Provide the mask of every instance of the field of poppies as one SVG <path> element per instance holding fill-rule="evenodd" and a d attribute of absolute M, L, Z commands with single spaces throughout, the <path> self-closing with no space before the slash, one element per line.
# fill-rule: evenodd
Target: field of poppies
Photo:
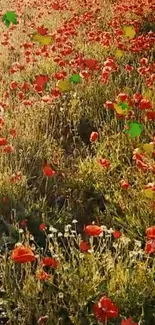
<path fill-rule="evenodd" d="M 1 0 L 0 13 L 0 204 L 0 324 L 17 325 L 35 325 L 39 324 L 54 325 L 155 325 L 155 0 L 71 0 L 67 1 L 41 0 Z"/>

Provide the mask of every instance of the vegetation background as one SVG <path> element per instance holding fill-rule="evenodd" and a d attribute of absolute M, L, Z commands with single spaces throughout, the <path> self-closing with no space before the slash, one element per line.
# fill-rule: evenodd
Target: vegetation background
<path fill-rule="evenodd" d="M 149 146 L 144 158 L 142 145 L 150 143 L 154 145 L 155 131 L 155 5 L 153 1 L 75 1 L 7 1 L 1 0 L 0 46 L 0 194 L 1 296 L 1 324 L 23 324 L 28 325 L 44 323 L 53 325 L 57 324 L 96 325 L 100 323 L 92 310 L 92 306 L 101 296 L 106 295 L 119 307 L 119 317 L 106 320 L 108 325 L 130 325 L 126 320 L 132 316 L 134 324 L 145 325 L 155 325 L 155 286 L 154 282 L 155 268 L 153 249 L 151 254 L 147 254 L 145 247 L 146 242 L 145 233 L 146 229 L 155 224 L 155 200 L 153 191 L 147 198 L 143 192 L 146 185 L 154 190 L 155 151 Z M 12 251 L 21 244 L 31 247 L 37 258 L 37 262 L 24 264 L 16 263 L 10 258 Z M 120 114 L 113 108 L 119 97 L 131 100 L 133 105 L 128 114 Z M 125 131 L 128 122 L 135 120 L 143 124 L 143 132 L 132 139 Z M 89 225 L 93 222 L 104 230 L 102 236 L 88 236 L 84 231 L 84 225 Z M 2 20 L 2 16 L 9 10 L 18 14 L 18 24 L 11 23 L 8 28 Z M 40 266 L 41 259 L 46 256 L 52 256 L 60 261 L 60 267 Z M 42 39 L 39 43 L 31 40 L 34 33 L 41 33 L 43 37 L 47 34 L 52 40 L 52 44 L 46 45 Z M 80 76 L 80 81 L 59 87 L 58 82 L 74 75 Z M 124 25 L 136 30 L 135 38 L 122 36 Z M 89 242 L 91 249 L 85 252 L 79 249 L 81 241 Z M 51 278 L 42 279 L 35 276 L 43 269 Z M 114 238 L 113 234 L 116 229 L 121 232 L 120 238 Z M 91 138 L 93 132 L 97 137 L 95 141 Z"/>

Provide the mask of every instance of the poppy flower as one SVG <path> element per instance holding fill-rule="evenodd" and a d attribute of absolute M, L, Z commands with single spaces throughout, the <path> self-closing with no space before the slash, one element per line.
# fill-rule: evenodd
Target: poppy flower
<path fill-rule="evenodd" d="M 98 303 L 93 306 L 93 311 L 96 317 L 102 322 L 109 319 L 114 318 L 118 316 L 118 309 L 116 305 L 112 303 L 111 299 L 107 297 L 102 297 L 99 301 Z"/>
<path fill-rule="evenodd" d="M 130 185 L 127 180 L 121 180 L 121 182 L 120 183 L 122 188 L 124 189 L 128 189 L 130 186 Z"/>
<path fill-rule="evenodd" d="M 148 165 L 142 161 L 137 159 L 136 162 L 136 166 L 145 172 L 148 170 Z"/>
<path fill-rule="evenodd" d="M 115 238 L 120 238 L 122 234 L 120 231 L 116 230 L 113 232 L 113 233 L 114 238 L 117 239 Z"/>
<path fill-rule="evenodd" d="M 91 70 L 96 70 L 98 67 L 98 61 L 94 59 L 84 59 L 83 62 L 86 66 L 87 67 Z"/>
<path fill-rule="evenodd" d="M 90 141 L 93 142 L 97 141 L 98 137 L 98 132 L 92 132 L 90 136 Z"/>
<path fill-rule="evenodd" d="M 152 103 L 147 99 L 142 99 L 139 104 L 139 109 L 142 110 L 152 109 Z"/>
<path fill-rule="evenodd" d="M 21 263 L 25 263 L 32 262 L 36 259 L 33 252 L 32 252 L 31 248 L 23 246 L 23 245 L 16 247 L 12 252 L 11 258 L 14 262 Z"/>
<path fill-rule="evenodd" d="M 155 239 L 155 226 L 151 226 L 153 227 L 149 227 L 146 231 L 147 239 Z"/>
<path fill-rule="evenodd" d="M 148 65 L 148 59 L 143 57 L 143 58 L 140 59 L 140 64 L 146 66 Z"/>
<path fill-rule="evenodd" d="M 14 81 L 13 80 L 10 84 L 10 89 L 13 90 L 17 89 L 18 87 L 18 83 Z"/>
<path fill-rule="evenodd" d="M 6 145 L 7 143 L 7 139 L 5 138 L 0 138 L 0 146 Z"/>
<path fill-rule="evenodd" d="M 32 106 L 32 104 L 33 104 L 31 100 L 23 100 L 22 103 L 26 106 Z"/>
<path fill-rule="evenodd" d="M 97 303 L 95 305 L 94 303 L 92 310 L 93 308 L 93 312 L 95 316 L 100 322 L 104 322 L 106 320 L 106 316 L 104 311 L 100 308 L 99 307 Z"/>
<path fill-rule="evenodd" d="M 11 176 L 11 181 L 14 182 L 22 180 L 22 174 L 20 171 L 15 173 Z"/>
<path fill-rule="evenodd" d="M 29 87 L 28 83 L 24 82 L 21 87 L 21 90 L 25 92 L 29 90 L 30 89 L 30 85 Z"/>
<path fill-rule="evenodd" d="M 102 228 L 100 226 L 96 225 L 92 225 L 94 224 L 90 225 L 84 226 L 84 232 L 89 236 L 99 236 L 102 232 Z"/>
<path fill-rule="evenodd" d="M 81 241 L 80 245 L 79 245 L 81 252 L 86 252 L 91 249 L 90 245 L 87 243 L 89 242 Z"/>
<path fill-rule="evenodd" d="M 9 133 L 13 136 L 11 137 L 15 138 L 17 134 L 16 129 L 12 128 L 9 130 Z"/>
<path fill-rule="evenodd" d="M 135 93 L 133 96 L 133 98 L 135 102 L 135 103 L 139 103 L 142 99 L 143 98 L 141 94 L 139 93 Z"/>
<path fill-rule="evenodd" d="M 42 231 L 46 229 L 46 226 L 43 222 L 42 225 L 41 223 L 39 227 L 40 231 Z"/>
<path fill-rule="evenodd" d="M 45 165 L 43 168 L 43 172 L 45 176 L 49 177 L 55 175 L 55 171 L 48 165 Z"/>
<path fill-rule="evenodd" d="M 150 120 L 155 121 L 155 111 L 150 111 L 152 110 L 148 111 L 147 111 L 146 115 L 148 120 Z"/>
<path fill-rule="evenodd" d="M 37 31 L 40 35 L 44 36 L 48 34 L 48 29 L 43 26 L 45 25 L 43 25 L 39 27 L 38 26 Z"/>
<path fill-rule="evenodd" d="M 51 93 L 52 97 L 56 98 L 60 96 L 61 94 L 61 92 L 57 89 L 56 88 L 52 90 Z"/>
<path fill-rule="evenodd" d="M 49 257 L 44 257 L 41 262 L 41 265 L 53 267 L 51 268 L 56 269 L 59 265 L 59 260 L 58 262 L 55 258 Z"/>
<path fill-rule="evenodd" d="M 128 95 L 124 93 L 120 93 L 117 97 L 117 100 L 123 102 L 127 101 L 128 99 Z"/>
<path fill-rule="evenodd" d="M 52 9 L 56 10 L 60 10 L 60 7 L 58 3 L 53 3 L 52 5 Z"/>
<path fill-rule="evenodd" d="M 148 254 L 150 254 L 155 253 L 155 240 L 151 240 L 153 239 L 149 240 L 146 242 L 145 248 L 145 252 Z"/>
<path fill-rule="evenodd" d="M 42 281 L 49 279 L 51 276 L 44 271 L 45 270 L 41 270 L 36 273 L 36 278 Z"/>
<path fill-rule="evenodd" d="M 133 67 L 133 66 L 126 64 L 125 66 L 125 70 L 130 73 L 131 72 L 132 72 L 134 68 Z"/>
<path fill-rule="evenodd" d="M 110 101 L 106 101 L 105 106 L 107 109 L 114 109 L 114 103 Z"/>
<path fill-rule="evenodd" d="M 104 158 L 105 159 L 100 159 L 99 162 L 101 166 L 106 167 L 108 167 L 106 168 L 110 167 L 110 161 L 109 160 Z"/>
<path fill-rule="evenodd" d="M 138 325 L 138 323 L 133 323 L 132 321 L 132 317 L 131 317 L 126 320 L 122 319 L 121 325 Z M 131 322 L 132 322 L 132 323 L 131 324 Z"/>
<path fill-rule="evenodd" d="M 11 145 L 6 145 L 3 150 L 3 152 L 10 153 L 12 153 L 14 151 L 14 147 Z"/>

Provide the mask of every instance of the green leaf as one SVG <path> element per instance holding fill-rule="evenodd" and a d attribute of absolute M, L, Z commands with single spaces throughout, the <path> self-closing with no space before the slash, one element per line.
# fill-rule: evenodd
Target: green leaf
<path fill-rule="evenodd" d="M 11 22 L 16 25 L 17 23 L 18 25 L 17 17 L 19 16 L 13 11 L 9 11 L 11 12 L 7 12 L 3 15 L 2 19 L 2 23 L 3 21 L 8 28 L 10 24 L 10 22 Z"/>
<path fill-rule="evenodd" d="M 76 74 L 75 74 L 71 76 L 69 80 L 71 82 L 76 85 L 77 83 L 81 83 L 81 79 L 80 75 Z"/>

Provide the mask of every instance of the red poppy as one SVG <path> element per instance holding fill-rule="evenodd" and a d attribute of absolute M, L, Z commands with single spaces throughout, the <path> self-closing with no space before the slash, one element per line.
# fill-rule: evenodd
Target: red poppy
<path fill-rule="evenodd" d="M 98 64 L 97 60 L 91 59 L 84 59 L 83 62 L 86 66 L 87 67 L 91 70 L 96 70 L 97 66 L 97 62 Z"/>
<path fill-rule="evenodd" d="M 93 312 L 95 316 L 100 322 L 104 322 L 106 320 L 106 316 L 104 311 L 100 308 L 99 307 L 97 303 L 95 305 L 94 303 L 92 310 L 93 308 Z"/>
<path fill-rule="evenodd" d="M 121 182 L 120 183 L 122 188 L 124 189 L 128 189 L 130 186 L 130 185 L 127 180 L 121 180 Z"/>
<path fill-rule="evenodd" d="M 49 279 L 51 276 L 44 271 L 45 270 L 41 270 L 36 273 L 36 278 L 42 281 Z"/>
<path fill-rule="evenodd" d="M 91 224 L 93 225 L 84 226 L 84 232 L 89 236 L 99 236 L 102 232 L 103 231 L 101 227 L 97 225 L 95 225 Z"/>
<path fill-rule="evenodd" d="M 55 171 L 48 165 L 45 165 L 43 168 L 43 172 L 45 176 L 49 177 L 55 175 Z"/>
<path fill-rule="evenodd" d="M 98 132 L 92 132 L 90 136 L 90 141 L 93 142 L 97 141 L 98 137 Z"/>
<path fill-rule="evenodd" d="M 18 83 L 14 81 L 13 80 L 10 84 L 11 91 L 12 90 L 14 90 L 18 88 Z"/>
<path fill-rule="evenodd" d="M 86 252 L 91 249 L 90 245 L 87 243 L 89 242 L 81 241 L 80 246 L 79 244 L 80 249 L 82 252 Z"/>
<path fill-rule="evenodd" d="M 130 73 L 131 72 L 132 72 L 134 68 L 133 67 L 133 66 L 126 64 L 125 66 L 125 70 Z"/>
<path fill-rule="evenodd" d="M 148 165 L 142 161 L 137 159 L 136 162 L 137 167 L 144 171 L 145 173 L 148 169 Z"/>
<path fill-rule="evenodd" d="M 113 232 L 114 239 L 115 238 L 120 238 L 122 234 L 120 231 L 116 230 Z"/>
<path fill-rule="evenodd" d="M 110 298 L 106 297 L 102 297 L 99 301 L 98 303 L 93 306 L 93 310 L 96 317 L 102 322 L 111 318 L 114 318 L 118 316 L 118 310 L 117 306 L 113 304 Z"/>
<path fill-rule="evenodd" d="M 19 99 L 22 100 L 24 99 L 24 94 L 21 90 L 18 94 Z"/>
<path fill-rule="evenodd" d="M 21 246 L 20 246 L 16 248 L 12 251 L 11 259 L 15 262 L 22 263 L 26 263 L 34 261 L 36 259 L 33 252 L 32 252 L 31 248 L 23 246 L 22 244 Z"/>
<path fill-rule="evenodd" d="M 60 8 L 59 4 L 58 3 L 54 3 L 53 2 L 52 7 L 54 10 L 59 10 Z"/>
<path fill-rule="evenodd" d="M 29 87 L 28 83 L 24 82 L 21 87 L 21 90 L 25 91 L 25 92 L 29 90 L 30 89 L 30 85 Z"/>
<path fill-rule="evenodd" d="M 124 102 L 128 100 L 128 95 L 124 93 L 120 93 L 117 97 L 117 100 L 121 100 L 119 101 Z"/>
<path fill-rule="evenodd" d="M 114 103 L 110 101 L 106 101 L 105 106 L 107 109 L 114 109 Z"/>
<path fill-rule="evenodd" d="M 101 166 L 109 168 L 107 167 L 111 167 L 109 166 L 111 165 L 109 160 L 104 158 L 105 159 L 100 159 L 99 162 Z"/>
<path fill-rule="evenodd" d="M 40 231 L 42 231 L 46 229 L 46 226 L 43 222 L 42 225 L 41 223 L 39 227 Z"/>
<path fill-rule="evenodd" d="M 49 257 L 44 257 L 41 262 L 41 265 L 48 266 L 49 266 L 55 269 L 59 266 L 59 260 L 58 262 L 55 258 Z"/>
<path fill-rule="evenodd" d="M 14 182 L 22 180 L 22 174 L 20 171 L 15 173 L 11 176 L 11 181 Z"/>
<path fill-rule="evenodd" d="M 10 153 L 12 153 L 14 151 L 14 147 L 12 145 L 8 145 L 4 147 L 3 152 Z"/>
<path fill-rule="evenodd" d="M 141 94 L 139 93 L 135 93 L 133 96 L 134 101 L 137 103 L 139 103 L 142 99 L 143 98 Z"/>
<path fill-rule="evenodd" d="M 149 227 L 146 231 L 147 239 L 155 239 L 155 226 L 151 226 L 153 227 Z"/>
<path fill-rule="evenodd" d="M 17 134 L 16 129 L 12 128 L 9 130 L 9 133 L 15 138 Z"/>
<path fill-rule="evenodd" d="M 126 320 L 122 319 L 121 325 L 138 325 L 138 323 L 133 323 L 132 321 L 132 317 L 131 317 Z M 132 322 L 132 323 L 131 324 L 131 322 Z"/>
<path fill-rule="evenodd" d="M 139 109 L 143 110 L 152 109 L 152 104 L 149 100 L 145 99 L 142 99 L 139 104 Z"/>
<path fill-rule="evenodd" d="M 140 64 L 146 66 L 148 65 L 148 59 L 143 57 L 143 58 L 140 59 Z"/>
<path fill-rule="evenodd" d="M 148 111 L 147 110 L 146 115 L 148 120 L 150 120 L 155 121 L 155 111 L 150 111 L 152 110 Z"/>
<path fill-rule="evenodd" d="M 153 239 L 149 240 L 146 242 L 145 248 L 145 252 L 148 254 L 155 253 L 155 240 L 151 240 Z"/>
<path fill-rule="evenodd" d="M 5 138 L 0 138 L 0 146 L 6 145 L 7 143 L 7 139 Z"/>
<path fill-rule="evenodd" d="M 55 98 L 60 97 L 61 93 L 58 89 L 54 88 L 56 89 L 54 89 L 51 91 L 51 95 Z"/>
<path fill-rule="evenodd" d="M 32 104 L 32 101 L 28 100 L 23 100 L 22 103 L 26 106 L 32 106 L 33 102 Z"/>
<path fill-rule="evenodd" d="M 48 29 L 43 26 L 45 25 L 43 25 L 39 27 L 38 26 L 37 31 L 38 33 L 43 36 L 48 34 Z"/>

